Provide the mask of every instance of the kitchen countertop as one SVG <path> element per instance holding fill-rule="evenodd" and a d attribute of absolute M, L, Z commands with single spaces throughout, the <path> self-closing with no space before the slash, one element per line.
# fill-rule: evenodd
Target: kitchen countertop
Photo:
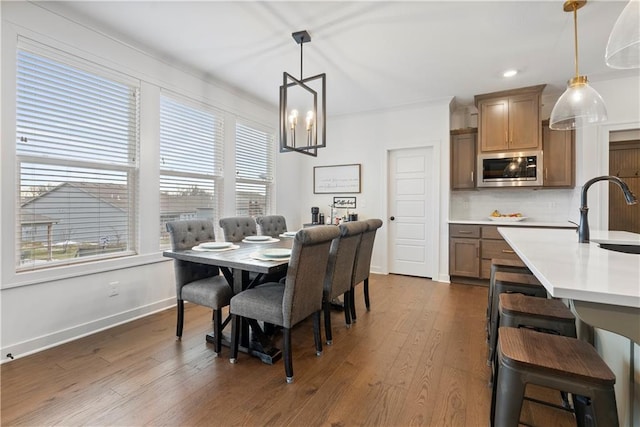
<path fill-rule="evenodd" d="M 529 218 L 521 221 L 493 221 L 488 219 L 470 220 L 456 220 L 450 219 L 448 222 L 452 224 L 487 225 L 500 226 L 534 227 L 561 228 L 569 228 L 576 229 L 576 225 L 567 221 L 562 222 L 538 221 Z"/>
<path fill-rule="evenodd" d="M 640 255 L 622 253 L 603 249 L 598 246 L 598 241 L 615 242 L 630 244 L 640 244 L 640 235 L 621 231 L 591 231 L 591 243 L 578 244 L 578 236 L 574 230 L 556 229 L 536 229 L 505 227 L 501 224 L 498 230 L 507 242 L 545 287 L 551 296 L 595 303 L 640 308 Z"/>

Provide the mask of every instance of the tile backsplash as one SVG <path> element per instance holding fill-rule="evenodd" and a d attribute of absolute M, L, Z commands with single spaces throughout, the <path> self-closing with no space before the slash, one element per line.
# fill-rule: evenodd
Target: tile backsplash
<path fill-rule="evenodd" d="M 535 221 L 562 222 L 569 220 L 576 222 L 579 218 L 579 192 L 573 189 L 539 190 L 517 188 L 519 189 L 485 189 L 474 191 L 451 191 L 450 220 L 485 220 L 495 209 L 505 214 L 518 212 Z"/>

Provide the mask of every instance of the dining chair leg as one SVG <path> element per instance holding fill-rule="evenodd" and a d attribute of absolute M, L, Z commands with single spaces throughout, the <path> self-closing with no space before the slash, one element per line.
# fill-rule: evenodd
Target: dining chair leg
<path fill-rule="evenodd" d="M 364 281 L 364 292 L 365 304 L 367 311 L 370 311 L 370 307 L 369 290 L 369 280 L 367 277 Z"/>
<path fill-rule="evenodd" d="M 232 315 L 232 321 L 231 319 L 232 327 L 231 339 L 230 348 L 230 363 L 236 364 L 237 359 L 239 340 L 240 331 L 241 325 L 240 326 L 241 316 L 236 315 Z"/>
<path fill-rule="evenodd" d="M 290 328 L 283 328 L 284 355 L 284 360 L 286 379 L 286 383 L 293 383 L 293 372 L 291 348 L 291 332 Z"/>
<path fill-rule="evenodd" d="M 316 349 L 316 355 L 319 356 L 322 354 L 321 326 L 321 312 L 320 310 L 313 313 L 313 322 L 314 338 Z"/>
<path fill-rule="evenodd" d="M 215 341 L 214 346 L 214 350 L 217 356 L 219 356 L 221 352 L 222 342 L 222 327 L 221 329 L 222 321 L 222 315 L 221 310 L 213 310 L 213 328 Z"/>
<path fill-rule="evenodd" d="M 184 308 L 184 301 L 178 298 L 177 303 L 177 318 L 176 335 L 178 339 L 181 339 L 183 330 Z"/>
<path fill-rule="evenodd" d="M 351 293 L 352 292 L 348 291 L 343 295 L 344 306 L 343 304 L 343 309 L 345 317 L 345 323 L 347 328 L 351 328 Z"/>
<path fill-rule="evenodd" d="M 356 317 L 355 300 L 355 287 L 352 287 L 350 293 L 350 304 L 351 318 L 353 323 L 355 323 L 357 319 Z"/>
<path fill-rule="evenodd" d="M 330 312 L 331 310 L 331 301 L 323 301 L 324 320 L 325 326 L 326 342 L 327 346 L 332 344 L 332 336 Z"/>

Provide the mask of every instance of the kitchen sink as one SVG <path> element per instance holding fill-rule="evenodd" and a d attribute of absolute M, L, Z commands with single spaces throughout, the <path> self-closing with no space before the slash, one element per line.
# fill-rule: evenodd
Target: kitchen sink
<path fill-rule="evenodd" d="M 640 245 L 626 244 L 599 243 L 599 247 L 603 249 L 631 254 L 640 254 Z"/>

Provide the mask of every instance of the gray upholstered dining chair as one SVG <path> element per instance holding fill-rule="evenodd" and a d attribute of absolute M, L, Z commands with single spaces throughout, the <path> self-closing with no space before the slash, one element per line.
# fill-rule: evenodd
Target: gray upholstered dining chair
<path fill-rule="evenodd" d="M 223 325 L 221 309 L 228 305 L 233 295 L 232 289 L 224 277 L 220 273 L 218 267 L 190 262 L 175 259 L 174 264 L 176 287 L 177 309 L 177 322 L 176 335 L 180 339 L 182 335 L 184 318 L 184 301 L 208 307 L 213 310 L 212 317 L 215 341 L 214 345 L 216 354 L 221 352 L 221 341 Z M 204 242 L 215 241 L 214 226 L 211 221 L 203 220 L 184 220 L 167 222 L 166 226 L 171 238 L 171 245 L 173 250 L 185 250 Z"/>
<path fill-rule="evenodd" d="M 268 235 L 272 237 L 277 237 L 281 234 L 288 231 L 287 228 L 285 217 L 281 215 L 269 215 L 267 216 L 260 216 L 256 217 L 256 221 L 261 235 Z"/>
<path fill-rule="evenodd" d="M 350 297 L 351 301 L 350 305 L 352 321 L 356 322 L 355 296 L 355 286 L 364 281 L 364 291 L 365 305 L 368 312 L 370 309 L 369 286 L 369 278 L 372 253 L 377 229 L 381 227 L 383 223 L 381 219 L 366 219 L 367 226 L 367 230 L 362 234 L 362 238 L 358 250 L 353 271 L 352 286 Z"/>
<path fill-rule="evenodd" d="M 232 217 L 222 218 L 219 220 L 219 224 L 223 231 L 226 242 L 237 242 L 242 241 L 245 237 L 257 235 L 257 228 L 255 219 L 252 217 L 246 216 L 248 217 Z"/>
<path fill-rule="evenodd" d="M 324 284 L 323 299 L 323 306 L 325 326 L 326 341 L 328 345 L 332 345 L 331 312 L 331 304 L 332 300 L 343 294 L 345 322 L 348 328 L 351 324 L 350 311 L 350 293 L 356 254 L 361 240 L 362 235 L 368 228 L 366 221 L 353 221 L 339 225 L 340 235 L 332 241 Z"/>
<path fill-rule="evenodd" d="M 239 293 L 231 299 L 230 308 L 232 320 L 231 363 L 236 363 L 237 358 L 241 316 L 253 320 L 254 324 L 261 321 L 283 327 L 284 347 L 284 360 L 286 379 L 288 383 L 293 382 L 293 371 L 291 341 L 291 327 L 312 315 L 313 319 L 314 337 L 317 355 L 321 355 L 322 347 L 320 332 L 320 315 L 322 307 L 323 284 L 328 262 L 331 243 L 340 233 L 337 226 L 318 226 L 298 231 L 294 239 L 287 275 L 284 283 L 278 282 L 267 283 Z"/>

